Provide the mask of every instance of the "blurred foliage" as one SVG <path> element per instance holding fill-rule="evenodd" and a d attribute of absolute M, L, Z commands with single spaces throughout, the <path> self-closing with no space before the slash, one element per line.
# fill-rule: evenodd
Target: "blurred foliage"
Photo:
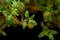
<path fill-rule="evenodd" d="M 23 29 L 25 29 L 27 26 L 27 22 L 24 20 L 22 24 Z"/>
<path fill-rule="evenodd" d="M 3 34 L 1 35 L 6 36 L 7 35 L 6 32 L 2 31 L 0 31 L 0 34 Z"/>
<path fill-rule="evenodd" d="M 46 27 L 48 26 L 44 26 L 43 22 L 41 22 L 41 26 L 43 26 L 43 30 L 38 36 L 38 38 L 41 38 L 45 36 L 49 37 L 50 40 L 54 40 L 54 39 L 53 35 L 59 33 L 55 30 L 51 30 Z"/>
<path fill-rule="evenodd" d="M 24 30 L 28 25 L 28 28 L 32 29 L 33 28 L 34 28 L 36 24 L 37 26 L 37 22 L 33 19 L 35 15 L 31 15 L 33 16 L 29 17 L 29 12 L 30 11 L 26 10 L 25 14 L 24 17 L 25 15 L 25 20 L 24 20 L 22 25 Z M 28 22 L 28 23 L 27 24 L 27 22 Z"/>
<path fill-rule="evenodd" d="M 24 29 L 28 26 L 29 29 L 31 29 L 35 27 L 37 25 L 38 25 L 36 21 L 35 22 L 34 17 L 36 15 L 29 16 L 30 12 L 32 13 L 38 11 L 42 11 L 43 13 L 42 12 L 43 16 L 42 14 L 43 18 L 43 21 L 41 22 L 40 23 L 43 30 L 38 36 L 38 38 L 46 36 L 48 36 L 50 40 L 54 40 L 53 34 L 57 34 L 58 32 L 56 30 L 52 30 L 49 28 L 53 27 L 52 28 L 56 26 L 57 27 L 60 29 L 60 0 L 0 0 L 0 27 L 1 25 L 0 30 L 1 31 L 0 34 L 1 34 L 5 36 L 6 36 L 6 33 L 3 31 L 1 30 L 3 30 L 5 26 L 1 26 L 4 24 L 6 24 L 6 26 L 14 25 L 17 24 L 18 25 L 22 25 L 23 30 Z M 23 16 L 21 17 L 23 22 L 19 22 L 21 21 L 16 17 L 19 16 Z M 45 25 L 44 23 L 45 21 Z M 29 9 L 29 10 L 28 11 L 28 9 Z"/>

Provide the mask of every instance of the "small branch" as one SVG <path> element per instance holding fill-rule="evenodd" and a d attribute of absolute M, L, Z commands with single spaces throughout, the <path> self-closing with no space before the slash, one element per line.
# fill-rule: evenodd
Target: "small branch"
<path fill-rule="evenodd" d="M 25 21 L 24 20 L 24 16 L 21 15 L 21 22 Z"/>
<path fill-rule="evenodd" d="M 0 26 L 0 31 L 2 31 L 6 26 L 6 24 L 4 24 L 1 28 Z"/>
<path fill-rule="evenodd" d="M 20 21 L 15 15 L 13 19 L 15 24 L 22 25 L 21 21 Z"/>

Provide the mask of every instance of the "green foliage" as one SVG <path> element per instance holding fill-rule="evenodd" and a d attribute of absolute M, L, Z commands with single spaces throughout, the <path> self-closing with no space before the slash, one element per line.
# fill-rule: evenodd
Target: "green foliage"
<path fill-rule="evenodd" d="M 28 24 L 29 23 L 33 23 L 31 24 L 37 25 L 37 22 L 34 20 L 29 20 Z"/>
<path fill-rule="evenodd" d="M 44 26 L 45 27 L 42 32 L 38 35 L 38 38 L 40 38 L 48 35 L 49 31 L 49 29 L 48 28 Z"/>
<path fill-rule="evenodd" d="M 2 31 L 0 33 L 1 34 L 4 36 L 8 35 L 5 33 L 7 32 Z"/>
<path fill-rule="evenodd" d="M 4 0 L 5 3 L 3 4 L 0 3 L 0 14 L 1 12 L 0 16 L 2 14 L 3 15 L 0 19 L 0 27 L 3 23 L 3 20 L 5 24 L 9 26 L 12 25 L 13 25 L 13 20 L 14 22 L 13 18 L 19 16 L 19 15 L 24 15 L 25 18 L 22 24 L 23 29 L 24 29 L 28 26 L 30 29 L 34 28 L 37 24 L 38 23 L 34 20 L 34 16 L 36 15 L 31 15 L 33 16 L 29 17 L 29 13 L 28 9 L 30 9 L 29 6 L 30 8 L 30 2 L 32 5 L 31 6 L 33 9 L 35 5 L 34 3 L 37 2 L 36 4 L 38 5 L 35 7 L 40 7 L 38 9 L 41 11 L 43 11 L 42 15 L 43 13 L 43 21 L 41 22 L 41 26 L 43 30 L 38 36 L 38 38 L 45 37 L 43 36 L 48 36 L 50 40 L 54 40 L 54 39 L 53 35 L 58 33 L 56 32 L 58 31 L 48 29 L 52 26 L 54 25 L 51 25 L 47 26 L 49 22 L 50 25 L 54 20 L 54 24 L 56 21 L 56 26 L 59 26 L 58 29 L 60 26 L 60 13 L 59 15 L 60 11 L 60 0 L 34 0 L 30 1 L 32 0 Z M 1 33 L 0 31 L 0 35 L 1 34 L 5 36 L 6 36 L 6 33 L 2 31 Z M 4 19 L 5 20 L 1 19 L 4 15 Z M 47 25 L 44 24 L 45 21 Z M 32 4 L 32 1 L 34 2 Z M 25 10 L 25 14 L 24 12 Z M 27 10 L 26 11 L 26 9 L 27 9 Z M 35 10 L 33 10 L 33 11 L 34 11 Z M 21 12 L 21 13 L 20 14 L 20 12 Z M 22 13 L 23 11 L 23 14 Z M 31 9 L 31 10 L 32 10 L 32 9 Z"/>
<path fill-rule="evenodd" d="M 3 11 L 2 12 L 5 17 L 6 17 L 10 14 L 6 12 L 8 12 L 9 11 L 5 10 Z"/>
<path fill-rule="evenodd" d="M 42 21 L 41 23 L 41 27 L 42 25 L 43 30 L 38 36 L 38 38 L 41 38 L 45 36 L 49 37 L 50 40 L 54 40 L 54 39 L 53 35 L 59 33 L 57 31 L 53 30 L 49 30 L 43 23 Z"/>
<path fill-rule="evenodd" d="M 46 10 L 46 6 L 42 6 L 45 5 L 46 5 L 47 1 L 48 0 L 37 0 L 38 5 L 41 10 Z"/>
<path fill-rule="evenodd" d="M 49 30 L 43 30 L 38 36 L 38 38 L 41 38 L 45 36 L 49 37 L 50 40 L 54 40 L 53 34 L 57 34 L 58 33 L 54 30 L 47 31 Z"/>
<path fill-rule="evenodd" d="M 27 10 L 25 12 L 24 16 L 25 16 L 25 19 L 22 25 L 24 30 L 27 27 L 27 25 L 29 26 L 29 28 L 32 28 L 30 27 L 30 24 L 32 27 L 33 25 L 37 25 L 37 22 L 33 19 L 35 15 L 32 15 L 31 17 L 29 17 L 29 11 Z M 32 25 L 32 24 L 34 24 Z M 27 23 L 28 22 L 28 23 Z M 29 24 L 29 25 L 28 24 Z"/>
<path fill-rule="evenodd" d="M 16 8 L 11 8 L 12 15 L 17 16 L 19 16 L 18 11 L 18 9 Z"/>
<path fill-rule="evenodd" d="M 29 11 L 27 9 L 25 12 L 25 18 L 28 19 L 29 17 Z"/>
<path fill-rule="evenodd" d="M 50 40 L 54 40 L 54 38 L 52 34 L 49 34 L 48 36 Z"/>
<path fill-rule="evenodd" d="M 28 23 L 33 23 L 31 24 L 37 25 L 37 22 L 33 19 L 35 15 L 32 15 L 29 19 Z"/>
<path fill-rule="evenodd" d="M 14 0 L 12 3 L 12 7 L 17 7 L 17 1 Z"/>
<path fill-rule="evenodd" d="M 58 32 L 54 30 L 50 30 L 50 33 L 53 34 L 57 34 Z"/>
<path fill-rule="evenodd" d="M 56 0 L 54 1 L 58 4 L 60 4 L 60 0 Z"/>
<path fill-rule="evenodd" d="M 6 4 L 12 5 L 10 4 L 12 4 L 12 0 L 4 0 Z"/>
<path fill-rule="evenodd" d="M 20 10 L 24 10 L 25 8 L 25 6 L 23 2 L 19 1 L 17 2 L 17 6 Z"/>
<path fill-rule="evenodd" d="M 33 19 L 35 15 L 32 15 L 31 17 L 29 17 L 29 11 L 27 9 L 24 14 L 26 20 L 25 22 L 23 22 L 24 25 L 26 24 L 27 27 L 27 24 L 28 24 L 29 28 L 33 28 L 34 25 L 37 25 L 37 22 Z M 29 22 L 27 23 L 27 22 Z M 31 27 L 30 26 L 31 25 Z M 32 25 L 33 24 L 33 25 Z"/>
<path fill-rule="evenodd" d="M 45 34 L 45 31 L 42 31 L 38 36 L 38 38 L 41 38 L 45 36 L 44 32 Z"/>
<path fill-rule="evenodd" d="M 8 25 L 12 25 L 13 20 L 12 15 L 8 15 L 10 16 L 7 16 L 6 21 L 7 26 Z"/>
<path fill-rule="evenodd" d="M 25 29 L 27 27 L 27 23 L 25 19 L 22 24 L 23 29 Z"/>

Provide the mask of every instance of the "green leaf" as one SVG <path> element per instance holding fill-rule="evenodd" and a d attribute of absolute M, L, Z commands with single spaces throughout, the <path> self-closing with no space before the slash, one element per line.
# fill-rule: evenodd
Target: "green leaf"
<path fill-rule="evenodd" d="M 17 7 L 17 1 L 14 0 L 12 4 L 12 7 Z"/>
<path fill-rule="evenodd" d="M 41 38 L 45 36 L 45 31 L 42 31 L 38 36 L 38 38 Z"/>
<path fill-rule="evenodd" d="M 47 26 L 44 26 L 43 29 L 45 35 L 47 36 L 49 32 L 49 30 Z"/>
<path fill-rule="evenodd" d="M 25 6 L 23 2 L 18 1 L 17 3 L 17 7 L 21 10 L 25 9 Z"/>
<path fill-rule="evenodd" d="M 35 20 L 31 20 L 31 23 L 35 25 L 37 25 L 37 22 Z"/>
<path fill-rule="evenodd" d="M 6 23 L 7 25 L 11 25 L 13 20 L 12 15 L 10 15 L 6 17 Z"/>
<path fill-rule="evenodd" d="M 33 15 L 29 18 L 33 19 L 35 16 L 36 15 Z"/>
<path fill-rule="evenodd" d="M 44 5 L 49 1 L 47 0 L 37 0 L 37 3 L 41 11 L 42 9 L 42 11 L 46 10 L 46 6 L 42 6 Z"/>
<path fill-rule="evenodd" d="M 23 29 L 25 29 L 27 26 L 27 22 L 25 20 L 22 24 Z"/>
<path fill-rule="evenodd" d="M 10 4 L 11 5 L 12 4 L 12 0 L 4 0 L 6 4 Z"/>
<path fill-rule="evenodd" d="M 2 12 L 5 17 L 7 17 L 8 16 L 7 12 L 5 10 L 3 11 Z"/>
<path fill-rule="evenodd" d="M 11 12 L 12 10 L 12 15 L 19 16 L 18 11 L 18 9 L 16 8 L 12 8 Z"/>
<path fill-rule="evenodd" d="M 42 32 L 38 35 L 38 38 L 40 38 L 48 35 L 49 34 L 49 30 L 45 27 Z"/>
<path fill-rule="evenodd" d="M 54 30 L 50 30 L 50 33 L 53 34 L 57 34 L 58 32 Z"/>
<path fill-rule="evenodd" d="M 49 34 L 48 36 L 50 40 L 54 40 L 54 38 L 52 34 Z"/>
<path fill-rule="evenodd" d="M 0 33 L 1 34 L 4 36 L 8 35 L 5 33 L 7 32 L 2 31 Z"/>
<path fill-rule="evenodd" d="M 29 11 L 27 9 L 25 12 L 25 18 L 27 18 L 28 20 L 29 16 Z"/>
<path fill-rule="evenodd" d="M 30 17 L 28 23 L 33 23 L 31 24 L 37 25 L 37 23 L 34 19 L 33 21 L 33 15 L 31 19 Z"/>
<path fill-rule="evenodd" d="M 44 27 L 44 23 L 42 22 L 41 21 L 41 26 Z"/>

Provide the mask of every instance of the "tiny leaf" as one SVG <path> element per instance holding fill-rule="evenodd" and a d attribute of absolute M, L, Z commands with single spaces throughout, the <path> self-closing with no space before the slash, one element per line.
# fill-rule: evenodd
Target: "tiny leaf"
<path fill-rule="evenodd" d="M 42 22 L 41 21 L 41 26 L 44 27 L 44 23 Z"/>
<path fill-rule="evenodd" d="M 25 6 L 23 2 L 18 1 L 17 3 L 17 7 L 21 10 L 25 9 Z"/>
<path fill-rule="evenodd" d="M 52 34 L 49 34 L 48 36 L 50 40 L 54 40 L 54 38 Z"/>
<path fill-rule="evenodd" d="M 27 26 L 27 22 L 25 20 L 22 24 L 23 29 L 25 29 Z"/>
<path fill-rule="evenodd" d="M 35 25 L 37 25 L 37 22 L 35 20 L 31 20 L 31 23 Z"/>
<path fill-rule="evenodd" d="M 58 32 L 54 30 L 50 30 L 50 33 L 53 34 L 57 34 Z"/>
<path fill-rule="evenodd" d="M 29 11 L 27 9 L 25 12 L 25 18 L 29 18 Z"/>
<path fill-rule="evenodd" d="M 17 2 L 14 0 L 12 6 L 13 7 L 17 7 Z"/>
<path fill-rule="evenodd" d="M 38 38 L 41 38 L 45 36 L 45 31 L 42 31 L 38 36 Z"/>
<path fill-rule="evenodd" d="M 35 27 L 35 25 L 31 23 L 28 23 L 28 28 L 31 29 Z"/>
<path fill-rule="evenodd" d="M 33 19 L 35 16 L 36 15 L 33 15 L 29 18 Z"/>
<path fill-rule="evenodd" d="M 16 16 L 19 16 L 17 8 L 13 9 L 12 7 L 12 14 Z"/>
<path fill-rule="evenodd" d="M 6 11 L 5 10 L 2 12 L 5 17 L 9 16 L 8 15 Z"/>
<path fill-rule="evenodd" d="M 13 20 L 12 17 L 12 15 L 10 15 L 6 17 L 6 23 L 7 25 L 11 25 Z"/>
<path fill-rule="evenodd" d="M 1 31 L 0 34 L 2 34 L 4 36 L 8 35 L 3 31 Z"/>
<path fill-rule="evenodd" d="M 10 4 L 11 5 L 12 4 L 12 0 L 4 0 L 6 4 Z"/>

